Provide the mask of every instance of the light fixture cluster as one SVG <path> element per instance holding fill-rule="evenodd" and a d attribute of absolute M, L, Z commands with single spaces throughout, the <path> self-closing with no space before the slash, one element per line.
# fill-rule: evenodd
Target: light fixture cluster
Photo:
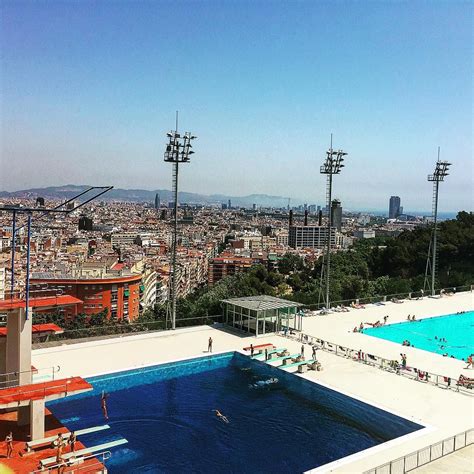
<path fill-rule="evenodd" d="M 192 147 L 191 141 L 197 138 L 197 137 L 188 132 L 181 136 L 177 131 L 172 131 L 167 133 L 169 140 L 164 155 L 164 162 L 180 162 L 182 163 L 190 161 L 190 155 L 195 153 L 193 152 Z"/>
<path fill-rule="evenodd" d="M 327 157 L 324 163 L 320 168 L 320 174 L 339 174 L 344 166 L 343 162 L 344 160 L 344 156 L 348 154 L 340 150 L 332 150 L 332 148 L 326 152 Z"/>

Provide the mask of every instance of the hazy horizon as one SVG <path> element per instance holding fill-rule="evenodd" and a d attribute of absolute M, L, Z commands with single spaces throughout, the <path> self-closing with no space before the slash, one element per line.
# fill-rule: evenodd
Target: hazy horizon
<path fill-rule="evenodd" d="M 167 131 L 174 128 L 176 109 L 180 110 L 179 130 L 192 130 L 198 137 L 191 163 L 180 168 L 180 190 L 204 194 L 288 196 L 308 203 L 323 204 L 326 178 L 318 172 L 333 132 L 334 146 L 348 152 L 345 169 L 334 180 L 334 195 L 349 209 L 384 209 L 391 194 L 401 196 L 404 209 L 431 209 L 432 183 L 427 182 L 427 175 L 433 173 L 439 145 L 442 158 L 453 163 L 450 174 L 440 188 L 440 212 L 473 208 L 472 119 L 472 4 L 464 2 L 300 2 L 292 4 L 277 1 L 195 2 L 154 2 L 1 2 L 1 189 L 8 190 L 44 187 L 72 181 L 134 189 L 170 189 L 172 168 L 162 161 Z"/>
<path fill-rule="evenodd" d="M 343 210 L 351 212 L 368 212 L 376 214 L 388 214 L 389 197 L 387 199 L 387 204 L 386 208 L 382 207 L 355 207 L 342 203 Z M 262 195 L 259 193 L 254 193 L 238 195 L 239 194 L 230 195 L 219 192 L 212 192 L 208 194 L 200 193 L 196 193 L 191 190 L 179 190 L 180 193 L 198 194 L 211 197 L 214 196 L 224 196 L 229 199 L 236 198 L 243 198 L 254 195 Z M 317 202 L 309 201 L 293 196 L 289 205 L 293 208 L 304 204 L 311 205 L 318 205 L 322 207 L 326 206 L 325 202 Z M 403 199 L 401 196 L 401 204 L 404 209 L 404 214 L 419 216 L 420 215 L 431 215 L 431 209 L 419 210 L 408 209 L 404 207 Z M 461 211 L 470 212 L 474 212 L 471 208 L 462 208 L 458 209 L 439 210 L 438 215 L 454 215 Z M 168 188 L 151 189 L 139 188 L 114 188 L 132 191 L 139 190 L 154 193 L 158 191 L 165 191 L 172 194 L 172 190 Z M 62 185 L 54 185 L 50 187 L 86 186 L 90 184 L 79 184 L 67 183 Z M 6 192 L 13 192 L 26 191 L 30 189 L 41 189 L 34 186 L 34 188 L 12 190 Z M 287 199 L 287 197 L 275 195 L 270 195 L 262 194 L 265 196 Z M 155 199 L 151 196 L 147 202 L 153 203 Z M 286 209 L 286 205 L 280 207 Z M 0 188 L 0 192 L 5 191 Z M 162 203 L 166 202 L 165 199 Z M 272 206 L 276 208 L 277 206 Z"/>

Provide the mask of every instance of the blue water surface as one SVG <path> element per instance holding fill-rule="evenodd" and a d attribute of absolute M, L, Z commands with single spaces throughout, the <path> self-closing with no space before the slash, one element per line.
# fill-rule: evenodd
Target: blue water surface
<path fill-rule="evenodd" d="M 460 359 L 466 360 L 469 355 L 474 353 L 474 310 L 459 314 L 454 314 L 417 320 L 412 322 L 407 322 L 386 325 L 381 327 L 364 329 L 363 333 L 372 336 L 402 344 L 406 339 L 417 348 L 432 352 L 439 354 L 445 354 Z M 440 342 L 441 338 L 445 338 L 447 342 Z"/>
<path fill-rule="evenodd" d="M 95 386 L 93 391 L 47 404 L 54 414 L 71 430 L 105 424 L 100 405 L 100 395 L 103 389 L 109 393 L 108 405 L 110 429 L 81 437 L 81 441 L 91 446 L 123 437 L 130 442 L 112 450 L 113 457 L 106 463 L 111 473 L 149 472 L 166 473 L 298 473 L 319 466 L 422 428 L 417 424 L 261 362 L 252 360 L 238 353 L 227 353 L 87 379 Z M 277 377 L 279 381 L 270 388 L 256 389 L 250 386 L 258 380 L 267 380 L 271 377 Z M 229 418 L 229 424 L 219 421 L 212 409 L 218 409 Z"/>

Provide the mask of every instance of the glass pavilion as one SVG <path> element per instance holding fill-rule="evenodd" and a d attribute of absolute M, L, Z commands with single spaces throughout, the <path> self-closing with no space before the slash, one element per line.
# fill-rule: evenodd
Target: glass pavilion
<path fill-rule="evenodd" d="M 302 327 L 302 316 L 299 310 L 302 304 L 295 302 L 266 295 L 234 298 L 222 300 L 223 306 L 224 320 L 227 325 L 258 336 L 280 331 L 286 328 L 301 331 Z"/>

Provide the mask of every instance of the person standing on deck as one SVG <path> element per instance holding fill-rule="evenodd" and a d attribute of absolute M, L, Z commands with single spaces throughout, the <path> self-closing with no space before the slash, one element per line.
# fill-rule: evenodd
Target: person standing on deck
<path fill-rule="evenodd" d="M 11 458 L 13 454 L 13 436 L 11 430 L 8 435 L 7 435 L 5 439 L 7 451 L 7 455 L 6 456 L 7 458 Z"/>
<path fill-rule="evenodd" d="M 301 356 L 304 356 L 304 344 L 302 344 L 301 349 Z"/>
<path fill-rule="evenodd" d="M 71 450 L 71 452 L 74 452 L 75 450 L 75 446 L 77 439 L 77 437 L 74 431 L 72 431 L 69 438 L 69 443 Z"/>
<path fill-rule="evenodd" d="M 212 337 L 209 337 L 208 344 L 208 352 L 212 352 L 212 349 L 213 341 Z"/>

